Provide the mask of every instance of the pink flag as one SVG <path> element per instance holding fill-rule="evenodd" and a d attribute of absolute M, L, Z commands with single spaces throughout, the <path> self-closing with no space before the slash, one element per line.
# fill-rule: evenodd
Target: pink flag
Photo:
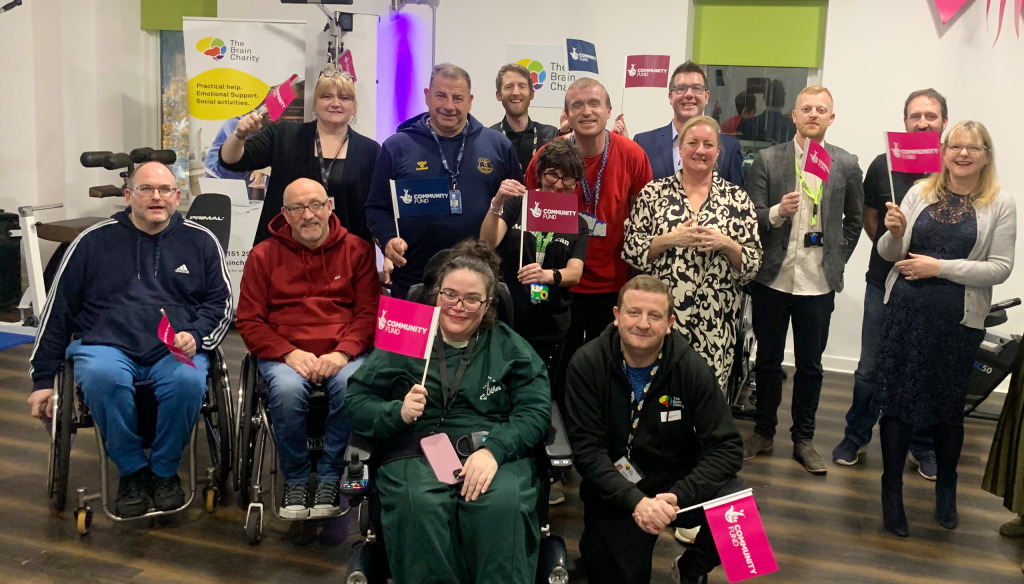
<path fill-rule="evenodd" d="M 927 173 L 938 172 L 942 170 L 942 164 L 939 132 L 887 132 L 886 135 L 890 170 L 894 172 L 921 173 Z"/>
<path fill-rule="evenodd" d="M 945 25 L 969 0 L 934 0 L 939 13 L 941 21 Z"/>
<path fill-rule="evenodd" d="M 439 308 L 385 296 L 381 296 L 379 305 L 374 346 L 380 349 L 422 359 L 428 358 L 432 347 L 437 326 L 439 312 Z"/>
<path fill-rule="evenodd" d="M 625 87 L 654 87 L 667 88 L 670 63 L 670 55 L 631 55 L 626 58 L 626 72 Z"/>
<path fill-rule="evenodd" d="M 357 81 L 352 54 L 350 50 L 346 49 L 339 58 L 340 69 L 348 73 L 351 77 L 353 81 Z"/>
<path fill-rule="evenodd" d="M 264 101 L 270 117 L 273 121 L 277 121 L 281 117 L 288 106 L 295 98 L 295 94 L 291 84 L 299 75 L 293 74 L 289 79 L 270 92 Z"/>
<path fill-rule="evenodd" d="M 539 232 L 578 233 L 579 229 L 578 218 L 578 204 L 577 195 L 570 193 L 559 193 L 531 190 L 523 197 L 525 210 L 524 218 L 525 226 L 525 231 Z"/>
<path fill-rule="evenodd" d="M 777 571 L 778 567 L 770 546 L 751 490 L 747 490 L 714 500 L 704 504 L 705 513 L 728 581 L 732 583 Z"/>
<path fill-rule="evenodd" d="M 194 363 L 191 358 L 186 355 L 184 351 L 174 346 L 174 341 L 176 333 L 162 309 L 161 310 L 162 317 L 158 327 L 158 336 L 168 349 L 175 359 L 184 364 L 195 367 Z"/>
<path fill-rule="evenodd" d="M 812 174 L 821 179 L 822 183 L 826 183 L 828 179 L 832 162 L 830 156 L 821 144 L 811 139 L 806 140 L 805 155 L 805 160 L 803 168 L 803 172 Z"/>

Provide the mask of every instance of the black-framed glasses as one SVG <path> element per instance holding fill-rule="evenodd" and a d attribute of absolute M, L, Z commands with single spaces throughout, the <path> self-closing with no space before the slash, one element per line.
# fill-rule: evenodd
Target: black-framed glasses
<path fill-rule="evenodd" d="M 162 196 L 166 196 L 174 193 L 179 189 L 174 185 L 161 185 L 157 186 L 145 184 L 131 188 L 132 191 L 142 195 L 151 196 L 157 193 Z"/>
<path fill-rule="evenodd" d="M 546 178 L 551 184 L 561 181 L 564 187 L 571 188 L 575 186 L 578 181 L 576 177 L 562 175 L 557 171 L 549 169 L 542 172 L 542 176 Z"/>
<path fill-rule="evenodd" d="M 319 213 L 328 203 L 330 199 L 326 199 L 321 201 L 313 201 L 306 205 L 299 205 L 283 206 L 282 209 L 289 214 L 293 216 L 298 216 L 304 214 L 305 209 L 308 209 L 315 214 Z"/>
<path fill-rule="evenodd" d="M 947 144 L 946 149 L 958 155 L 965 148 L 970 156 L 976 156 L 988 149 L 986 147 L 969 144 Z"/>
<path fill-rule="evenodd" d="M 681 94 L 684 94 L 692 90 L 694 94 L 704 93 L 704 92 L 708 91 L 708 86 L 701 84 L 676 84 L 671 87 L 670 91 Z"/>
<path fill-rule="evenodd" d="M 448 308 L 455 308 L 461 301 L 464 311 L 470 313 L 478 311 L 488 300 L 475 295 L 471 295 L 466 297 L 462 297 L 454 291 L 449 289 L 442 289 L 437 292 L 442 306 Z"/>

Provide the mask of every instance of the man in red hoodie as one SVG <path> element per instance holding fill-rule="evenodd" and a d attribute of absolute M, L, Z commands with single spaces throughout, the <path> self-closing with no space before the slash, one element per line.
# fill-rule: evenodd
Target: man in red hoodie
<path fill-rule="evenodd" d="M 249 351 L 258 358 L 258 368 L 268 384 L 275 439 L 286 486 L 280 514 L 282 518 L 330 517 L 339 514 L 339 482 L 350 425 L 341 407 L 349 378 L 358 368 L 372 345 L 376 313 L 381 290 L 371 245 L 343 228 L 333 213 L 333 204 L 320 183 L 305 178 L 294 181 L 285 189 L 281 211 L 269 224 L 272 237 L 252 248 L 244 268 L 237 314 L 237 328 Z M 323 451 L 316 468 L 317 484 L 311 507 L 307 503 L 307 486 L 312 468 L 308 454 L 306 429 L 307 399 L 311 385 L 323 383 L 330 400 Z"/>

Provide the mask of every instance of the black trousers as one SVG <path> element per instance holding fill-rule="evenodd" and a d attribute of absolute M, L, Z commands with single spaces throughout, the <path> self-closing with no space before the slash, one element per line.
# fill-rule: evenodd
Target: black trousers
<path fill-rule="evenodd" d="M 572 296 L 571 321 L 565 340 L 564 348 L 557 372 L 551 383 L 552 393 L 562 412 L 566 412 L 564 401 L 564 388 L 568 363 L 579 348 L 584 344 L 597 338 L 614 319 L 612 308 L 617 304 L 618 292 L 610 293 L 588 294 L 574 292 Z"/>
<path fill-rule="evenodd" d="M 645 584 L 650 582 L 652 571 L 651 561 L 658 536 L 642 531 L 630 514 L 615 513 L 598 505 L 584 505 L 584 529 L 579 545 L 589 584 Z M 679 561 L 681 575 L 706 574 L 721 563 L 703 508 L 699 508 L 680 514 L 670 527 L 701 527 L 694 543 Z M 738 477 L 732 477 L 713 498 L 724 496 L 743 490 L 743 481 Z"/>
<path fill-rule="evenodd" d="M 755 413 L 755 433 L 769 439 L 774 439 L 778 422 L 777 410 L 781 402 L 783 377 L 782 364 L 790 321 L 792 322 L 796 372 L 793 379 L 792 420 L 791 434 L 794 442 L 813 439 L 816 411 L 818 406 L 823 376 L 821 360 L 828 338 L 830 320 L 834 307 L 834 291 L 827 294 L 814 296 L 801 296 L 780 292 L 756 282 L 750 285 L 753 304 L 753 328 L 757 340 L 756 371 L 757 405 Z"/>

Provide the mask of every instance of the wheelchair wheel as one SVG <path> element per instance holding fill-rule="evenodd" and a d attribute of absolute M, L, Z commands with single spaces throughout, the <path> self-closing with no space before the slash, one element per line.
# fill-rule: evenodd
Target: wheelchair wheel
<path fill-rule="evenodd" d="M 223 487 L 226 483 L 232 467 L 233 422 L 230 410 L 230 389 L 229 380 L 221 351 L 218 349 L 211 357 L 206 404 L 202 407 L 212 466 L 215 470 L 215 480 L 217 485 Z"/>
<path fill-rule="evenodd" d="M 255 545 L 259 544 L 262 538 L 262 510 L 256 509 L 250 512 L 246 521 L 245 529 L 248 542 L 251 545 Z"/>
<path fill-rule="evenodd" d="M 51 439 L 48 474 L 48 490 L 51 509 L 58 513 L 63 512 L 66 507 L 69 478 L 69 471 L 75 408 L 73 374 L 68 368 L 62 368 L 56 379 L 54 415 L 51 431 Z"/>
<path fill-rule="evenodd" d="M 252 474 L 254 469 L 258 435 L 255 418 L 257 411 L 256 383 L 257 375 L 255 358 L 247 354 L 243 360 L 239 391 L 240 397 L 237 450 L 236 485 L 239 495 L 238 501 L 241 509 L 247 509 L 251 501 Z"/>
<path fill-rule="evenodd" d="M 76 527 L 79 534 L 83 536 L 87 534 L 89 529 L 91 526 L 93 518 L 93 511 L 87 507 L 77 508 L 75 512 Z"/>

